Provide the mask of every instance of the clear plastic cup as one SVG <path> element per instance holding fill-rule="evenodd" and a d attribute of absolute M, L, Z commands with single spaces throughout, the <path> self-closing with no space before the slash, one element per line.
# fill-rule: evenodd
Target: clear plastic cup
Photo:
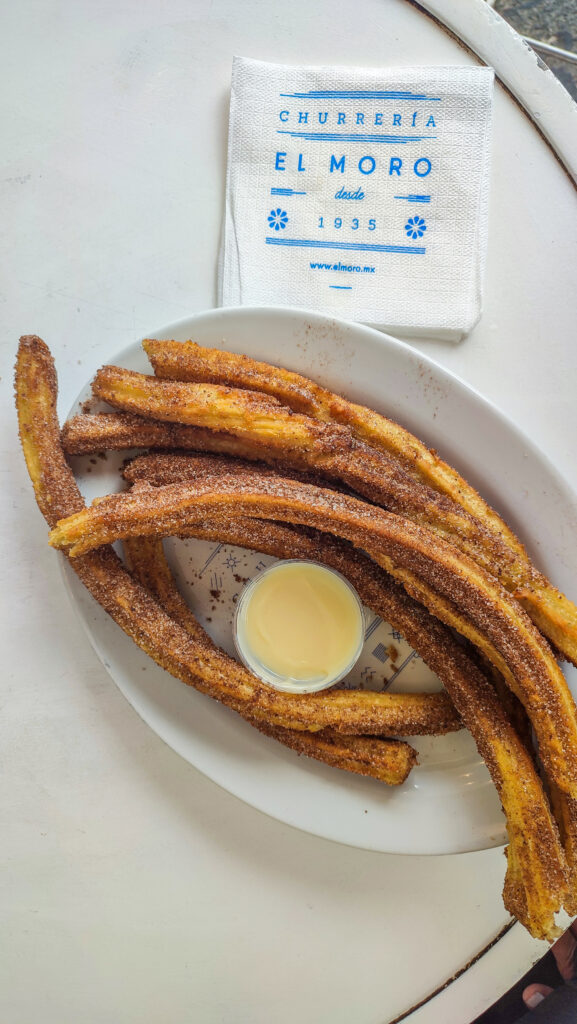
<path fill-rule="evenodd" d="M 356 591 L 342 574 L 320 563 L 310 560 L 291 559 L 279 561 L 252 578 L 243 589 L 237 603 L 233 626 L 235 647 L 242 663 L 259 678 L 268 685 L 278 690 L 295 693 L 311 693 L 332 687 L 349 673 L 357 661 L 363 648 L 365 619 L 363 607 Z M 246 633 L 246 615 L 251 600 L 256 590 L 265 578 L 289 565 L 304 565 L 312 565 L 337 578 L 354 598 L 354 613 L 357 619 L 356 642 L 351 648 L 350 657 L 337 666 L 332 674 L 302 679 L 279 675 L 269 666 L 263 663 L 251 648 Z"/>

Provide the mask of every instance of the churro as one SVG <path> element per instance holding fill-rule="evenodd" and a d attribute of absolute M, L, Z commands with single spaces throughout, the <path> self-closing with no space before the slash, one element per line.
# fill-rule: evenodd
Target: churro
<path fill-rule="evenodd" d="M 244 441 L 224 432 L 150 419 L 128 413 L 99 413 L 75 415 L 64 423 L 61 433 L 62 449 L 69 455 L 93 454 L 98 451 L 112 451 L 135 448 L 170 449 L 189 449 L 231 455 L 243 458 L 265 459 L 266 447 L 255 442 Z"/>
<path fill-rule="evenodd" d="M 339 424 L 350 428 L 355 438 L 397 459 L 414 479 L 451 498 L 506 547 L 512 560 L 506 575 L 500 579 L 512 591 L 536 624 L 566 658 L 577 665 L 577 607 L 532 565 L 522 544 L 505 522 L 461 475 L 412 434 L 397 423 L 364 406 L 351 402 L 297 373 L 230 352 L 200 346 L 191 341 L 184 343 L 146 339 L 143 344 L 158 377 L 184 381 L 220 384 L 261 392 L 280 401 L 295 411 L 324 422 Z M 486 542 L 480 533 L 478 542 L 482 547 Z"/>
<path fill-rule="evenodd" d="M 355 588 L 364 604 L 400 633 L 449 690 L 454 685 L 464 687 L 479 674 L 478 668 L 449 630 L 422 605 L 410 598 L 403 588 L 369 558 L 351 545 L 317 530 L 305 530 L 274 522 L 240 517 L 230 509 L 228 515 L 195 523 L 185 531 L 187 535 L 208 540 L 233 544 L 283 559 L 302 558 L 322 563 L 340 572 Z M 158 581 L 154 593 L 170 613 L 180 621 L 166 601 L 181 600 L 171 585 L 169 576 L 158 571 Z M 136 460 L 126 468 L 125 474 L 130 480 L 132 468 L 140 470 L 137 475 L 141 481 L 147 458 Z M 165 465 L 165 477 L 171 470 L 181 476 L 181 459 L 168 459 Z M 138 545 L 159 543 L 153 538 L 139 537 Z M 149 458 L 159 472 L 158 459 L 154 456 Z M 133 541 L 129 538 L 124 542 L 131 553 Z M 191 629 L 200 628 L 192 615 Z M 209 470 L 210 460 L 203 463 Z M 202 473 L 203 461 L 197 477 Z M 161 582 L 166 579 L 166 588 Z M 183 608 L 180 614 L 187 615 Z"/>
<path fill-rule="evenodd" d="M 326 535 L 294 529 L 275 523 L 243 519 L 233 515 L 227 521 L 197 524 L 193 532 L 200 537 L 243 546 L 282 558 L 291 557 L 313 558 L 337 569 L 357 586 L 361 595 L 379 614 L 396 612 L 398 625 L 417 616 L 424 620 L 428 635 L 428 648 L 437 644 L 446 651 L 444 674 L 446 684 L 487 765 L 502 802 L 509 837 L 508 864 L 504 895 L 506 907 L 525 924 L 534 935 L 551 938 L 555 933 L 554 916 L 566 888 L 566 876 L 556 828 L 531 757 L 503 710 L 491 685 L 447 630 L 411 601 L 381 570 L 364 555 Z M 176 589 L 159 540 L 140 537 L 126 541 L 130 563 L 141 567 L 139 574 L 171 613 L 183 616 L 177 620 L 195 634 L 201 628 Z M 320 749 L 324 759 L 333 752 L 334 734 L 306 734 L 282 730 L 276 737 L 291 745 L 307 753 L 312 740 L 322 736 L 330 745 Z M 367 739 L 347 738 L 353 746 L 355 756 L 366 756 Z M 409 758 L 407 753 L 395 750 L 391 757 Z M 275 735 L 275 731 L 264 725 L 267 735 Z M 362 584 L 369 587 L 363 594 Z"/>
<path fill-rule="evenodd" d="M 565 679 L 547 645 L 526 614 L 500 584 L 466 556 L 424 528 L 350 496 L 255 470 L 239 463 L 228 473 L 223 469 L 193 481 L 158 487 L 143 485 L 136 491 L 108 497 L 93 507 L 62 520 L 50 535 L 51 544 L 76 556 L 111 541 L 137 535 L 178 535 L 203 518 L 212 518 L 232 507 L 241 515 L 312 526 L 349 540 L 372 556 L 407 587 L 423 582 L 420 595 L 426 605 L 431 595 L 440 597 L 432 611 L 444 620 L 452 607 L 462 609 L 475 630 L 474 640 L 487 636 L 486 654 L 500 671 L 504 665 L 527 711 L 540 744 L 541 756 L 549 776 L 568 794 L 577 797 L 577 719 L 575 705 Z"/>
<path fill-rule="evenodd" d="M 128 635 L 163 668 L 184 682 L 237 710 L 279 726 L 314 731 L 332 727 L 343 733 L 382 736 L 437 734 L 460 728 L 460 721 L 446 693 L 420 694 L 373 693 L 335 689 L 325 693 L 295 696 L 274 691 L 262 684 L 244 668 L 219 651 L 206 651 L 165 613 L 151 596 L 126 570 L 110 547 L 71 560 L 71 565 L 95 598 Z M 46 345 L 37 336 L 27 336 L 21 340 L 17 365 L 16 388 L 22 445 L 39 506 L 50 525 L 85 505 L 61 450 L 56 412 L 56 378 L 52 358 Z"/>
<path fill-rule="evenodd" d="M 274 399 L 257 393 L 210 384 L 194 384 L 164 380 L 112 366 L 105 366 L 98 371 L 92 385 L 94 395 L 119 409 L 147 417 L 219 432 L 224 447 L 226 434 L 232 434 L 244 448 L 231 447 L 229 454 L 247 454 L 278 466 L 321 474 L 331 480 L 337 480 L 369 500 L 431 529 L 442 538 L 448 538 L 490 571 L 498 563 L 500 579 L 514 572 L 513 558 L 503 542 L 489 533 L 449 498 L 414 480 L 397 460 L 355 439 L 350 430 L 337 424 L 321 422 L 293 412 Z"/>
<path fill-rule="evenodd" d="M 251 716 L 248 710 L 243 716 L 247 722 L 263 733 L 295 751 L 340 769 L 371 777 L 390 785 L 402 785 L 417 762 L 417 754 L 413 747 L 401 740 L 343 735 L 332 728 L 313 733 L 285 728 Z M 139 581 L 152 595 L 167 613 L 200 644 L 210 650 L 216 650 L 216 646 L 196 618 L 179 592 L 165 557 L 161 540 L 149 537 L 128 538 L 123 544 L 128 566 Z"/>
<path fill-rule="evenodd" d="M 272 462 L 273 468 L 216 456 L 143 456 L 125 468 L 132 491 L 104 497 L 87 510 L 63 456 L 56 415 L 56 379 L 50 353 L 40 338 L 22 338 L 15 383 L 22 443 L 38 503 L 52 529 L 50 542 L 70 557 L 70 563 L 93 595 L 140 647 L 176 677 L 223 702 L 267 734 L 326 763 L 392 782 L 407 776 L 416 755 L 406 744 L 380 738 L 459 728 L 457 708 L 487 764 L 505 811 L 509 839 L 504 904 L 536 936 L 551 939 L 557 934 L 553 915 L 560 907 L 575 908 L 577 846 L 577 722 L 574 702 L 548 645 L 517 602 L 487 569 L 504 552 L 501 577 L 507 584 L 525 557 L 505 528 L 481 522 L 483 507 L 464 511 L 454 501 L 412 477 L 409 465 L 353 436 L 348 422 L 330 423 L 287 410 L 271 397 L 211 384 L 173 384 L 109 368 L 99 374 L 101 397 L 108 388 L 119 408 L 146 413 L 146 421 L 127 413 L 85 418 L 100 424 L 83 443 L 94 444 L 99 431 L 120 446 L 147 435 L 146 445 L 163 446 L 194 432 L 197 448 Z M 175 589 L 158 537 L 189 534 L 241 544 L 282 557 L 313 557 L 347 574 L 366 602 L 384 617 L 402 624 L 401 631 L 443 679 L 450 694 L 398 694 L 340 690 L 297 696 L 270 690 L 214 645 Z M 517 735 L 492 686 L 473 658 L 414 599 L 473 642 L 522 700 L 537 737 L 565 847 L 565 853 L 531 754 Z M 380 504 L 386 491 L 393 513 L 344 493 L 308 482 L 301 472 L 326 475 Z M 134 574 L 127 572 L 108 544 L 124 538 Z M 81 431 L 64 430 L 66 446 L 82 443 Z M 192 408 L 192 425 L 153 420 L 184 420 Z M 277 465 L 288 466 L 293 475 L 280 476 Z M 418 471 L 434 473 L 436 463 Z"/>

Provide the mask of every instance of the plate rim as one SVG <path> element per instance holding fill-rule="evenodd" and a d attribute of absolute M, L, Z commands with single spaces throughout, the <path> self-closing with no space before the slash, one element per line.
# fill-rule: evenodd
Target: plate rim
<path fill-rule="evenodd" d="M 201 311 L 172 322 L 144 335 L 113 353 L 114 358 L 121 360 L 125 353 L 134 353 L 144 337 L 166 336 L 170 334 L 187 332 L 190 325 L 222 319 L 224 323 L 238 316 L 247 319 L 281 314 L 292 320 L 299 318 L 324 326 L 328 324 L 360 332 L 376 345 L 392 346 L 412 360 L 416 360 L 455 385 L 457 389 L 478 403 L 525 447 L 531 449 L 532 454 L 551 476 L 566 501 L 577 504 L 576 494 L 550 458 L 510 416 L 456 374 L 444 367 L 422 351 L 399 339 L 368 326 L 327 316 L 304 308 L 268 306 L 218 308 Z M 394 855 L 427 856 L 447 856 L 500 847 L 507 841 L 504 818 L 501 834 L 474 846 L 471 839 L 458 847 L 442 850 L 423 847 L 415 849 L 401 843 L 393 844 L 387 847 L 328 832 L 320 827 L 316 829 L 300 822 L 285 807 L 279 810 L 272 809 L 256 796 L 246 794 L 240 786 L 223 781 L 212 773 L 206 765 L 201 766 L 190 758 L 190 752 L 163 728 L 164 723 L 152 722 L 133 700 L 130 693 L 112 672 L 86 617 L 82 612 L 74 591 L 74 583 L 84 593 L 66 559 L 60 561 L 65 589 L 93 649 L 106 671 L 131 707 L 155 734 L 193 767 L 219 787 L 256 810 L 289 826 L 328 841 L 334 841 L 356 848 Z M 67 414 L 71 415 L 77 409 L 78 395 Z M 82 390 L 89 386 L 86 381 Z"/>

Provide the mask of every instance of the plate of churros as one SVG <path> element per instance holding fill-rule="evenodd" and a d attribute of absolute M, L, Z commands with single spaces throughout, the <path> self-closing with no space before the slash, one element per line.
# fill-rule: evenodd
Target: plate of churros
<path fill-rule="evenodd" d="M 94 647 L 117 685 L 151 728 L 192 764 L 227 790 L 269 815 L 319 836 L 382 852 L 423 854 L 467 852 L 507 843 L 505 907 L 537 937 L 554 938 L 557 911 L 577 912 L 577 714 L 572 694 L 577 656 L 577 609 L 569 598 L 577 565 L 575 498 L 546 458 L 508 419 L 468 386 L 406 344 L 365 327 L 297 310 L 245 308 L 212 311 L 172 325 L 116 354 L 85 387 L 61 431 L 56 416 L 56 375 L 48 348 L 35 335 L 21 339 L 16 388 L 22 444 L 38 502 L 50 526 L 50 544 L 63 555 L 66 585 Z M 365 643 L 354 669 L 334 687 L 315 693 L 286 693 L 267 685 L 235 657 L 233 623 L 236 604 L 247 582 L 278 560 L 309 560 L 337 571 L 356 591 L 364 607 Z"/>

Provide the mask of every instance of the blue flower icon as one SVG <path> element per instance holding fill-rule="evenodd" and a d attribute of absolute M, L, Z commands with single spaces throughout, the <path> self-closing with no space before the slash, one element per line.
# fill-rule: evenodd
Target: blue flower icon
<path fill-rule="evenodd" d="M 405 226 L 405 231 L 408 237 L 414 239 L 422 237 L 427 228 L 424 218 L 417 216 L 408 219 L 408 221 Z"/>
<path fill-rule="evenodd" d="M 278 207 L 276 210 L 271 210 L 268 216 L 268 222 L 271 228 L 277 231 L 286 227 L 288 220 L 287 212 Z"/>

